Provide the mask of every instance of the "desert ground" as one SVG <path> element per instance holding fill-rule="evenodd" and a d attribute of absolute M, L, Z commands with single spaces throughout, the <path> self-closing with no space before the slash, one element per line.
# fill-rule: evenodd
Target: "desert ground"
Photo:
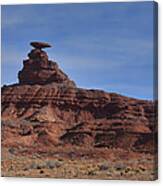
<path fill-rule="evenodd" d="M 75 148 L 70 151 L 68 147 L 58 149 L 47 152 L 42 150 L 41 152 L 37 153 L 30 153 L 29 149 L 25 148 L 15 149 L 17 148 L 9 148 L 5 147 L 7 148 L 3 148 L 2 155 L 2 176 L 11 177 L 40 177 L 57 178 L 96 179 L 111 179 L 144 180 L 153 180 L 157 174 L 154 164 L 155 164 L 155 159 L 151 155 L 136 153 L 132 153 L 126 152 L 120 149 L 110 150 L 109 149 L 97 150 L 95 155 L 93 152 L 93 149 L 86 153 L 85 149 Z M 81 153 L 75 153 L 79 151 Z"/>

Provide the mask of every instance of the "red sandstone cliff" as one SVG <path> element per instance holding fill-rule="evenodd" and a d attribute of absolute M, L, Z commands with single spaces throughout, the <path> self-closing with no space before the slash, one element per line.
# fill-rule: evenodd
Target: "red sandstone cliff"
<path fill-rule="evenodd" d="M 55 148 L 57 146 L 78 146 L 97 149 L 98 148 L 119 148 L 127 150 L 149 153 L 156 151 L 157 137 L 156 108 L 156 104 L 151 101 L 140 100 L 123 96 L 118 94 L 105 92 L 101 90 L 89 90 L 77 88 L 74 82 L 70 80 L 66 74 L 59 69 L 57 63 L 49 60 L 47 54 L 40 48 L 35 48 L 28 55 L 29 59 L 24 60 L 24 65 L 22 70 L 18 73 L 19 83 L 17 84 L 2 87 L 2 145 L 7 146 L 25 146 L 34 147 L 38 146 L 43 147 L 43 145 Z"/>

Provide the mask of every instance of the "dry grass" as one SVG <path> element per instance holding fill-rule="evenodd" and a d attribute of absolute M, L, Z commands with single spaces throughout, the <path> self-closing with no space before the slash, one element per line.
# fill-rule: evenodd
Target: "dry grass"
<path fill-rule="evenodd" d="M 135 158 L 128 160 L 112 160 L 101 158 L 96 159 L 84 158 L 76 158 L 58 157 L 41 156 L 37 154 L 29 155 L 19 155 L 14 154 L 14 150 L 9 149 L 7 148 L 3 148 L 2 155 L 2 176 L 11 177 L 38 177 L 61 178 L 71 178 L 94 179 L 118 179 L 141 180 L 152 180 L 156 179 L 156 171 L 157 171 L 154 167 L 154 162 L 153 158 L 149 156 L 145 156 L 140 158 Z"/>

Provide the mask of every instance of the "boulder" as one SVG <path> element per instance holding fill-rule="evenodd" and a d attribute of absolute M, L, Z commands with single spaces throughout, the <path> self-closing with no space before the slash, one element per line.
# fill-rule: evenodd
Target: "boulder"
<path fill-rule="evenodd" d="M 51 47 L 51 45 L 45 42 L 31 42 L 30 45 L 37 49 L 39 49 Z"/>

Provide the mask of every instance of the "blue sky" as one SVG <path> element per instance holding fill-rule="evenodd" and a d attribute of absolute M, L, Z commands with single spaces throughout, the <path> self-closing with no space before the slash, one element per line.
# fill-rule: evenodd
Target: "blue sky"
<path fill-rule="evenodd" d="M 153 2 L 141 2 L 131 3 L 106 3 L 84 4 L 69 4 L 23 5 L 10 5 L 2 6 L 2 79 L 1 77 L 2 84 L 10 84 L 18 82 L 17 75 L 18 71 L 22 69 L 22 61 L 27 58 L 27 53 L 31 50 L 30 41 L 46 41 L 53 45 L 53 48 L 47 49 L 50 59 L 57 61 L 61 69 L 68 74 L 70 78 L 74 80 L 79 87 L 88 88 L 102 89 L 109 92 L 114 92 L 133 97 L 144 99 L 153 99 L 153 11 Z"/>

